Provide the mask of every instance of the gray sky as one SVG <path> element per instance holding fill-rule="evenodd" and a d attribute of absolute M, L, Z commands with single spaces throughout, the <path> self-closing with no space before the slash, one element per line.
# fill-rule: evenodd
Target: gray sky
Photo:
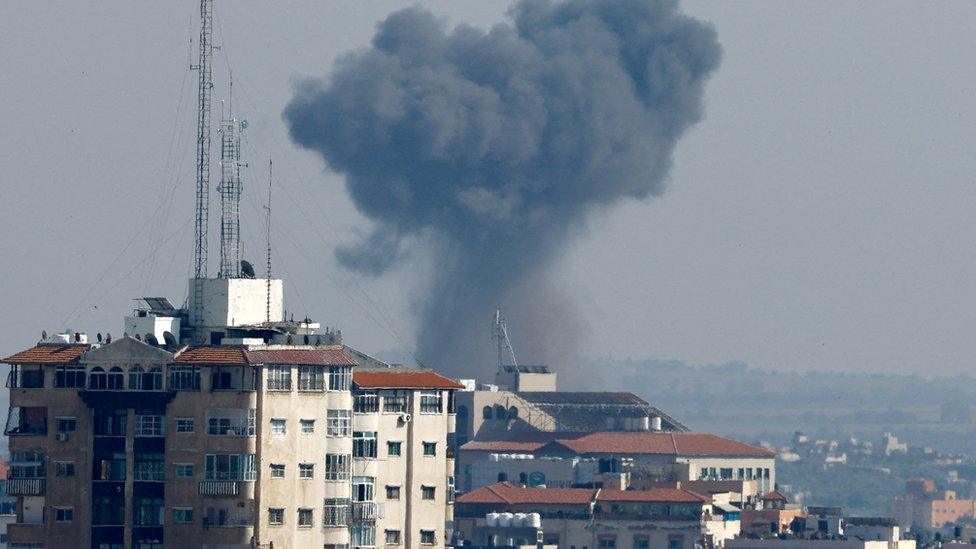
<path fill-rule="evenodd" d="M 976 277 L 974 155 L 976 66 L 971 60 L 976 38 L 967 26 L 976 16 L 973 3 L 839 2 L 691 2 L 683 3 L 686 12 L 716 25 L 726 58 L 707 88 L 706 118 L 679 144 L 669 190 L 661 199 L 626 204 L 593 217 L 590 230 L 562 257 L 561 281 L 577 298 L 589 329 L 582 349 L 590 356 L 683 359 L 693 363 L 741 360 L 762 369 L 945 373 L 968 372 L 976 341 L 969 333 L 976 324 Z M 182 302 L 191 259 L 195 76 L 185 68 L 195 56 L 187 39 L 197 33 L 196 1 L 165 2 L 0 2 L 0 256 L 2 263 L 0 353 L 8 354 L 33 343 L 46 328 L 120 333 L 122 316 L 141 295 L 165 295 Z M 419 244 L 412 261 L 377 281 L 339 269 L 331 251 L 368 228 L 346 197 L 341 179 L 325 171 L 320 159 L 290 144 L 280 116 L 296 77 L 325 74 L 338 54 L 369 43 L 376 22 L 406 2 L 217 2 L 218 32 L 224 47 L 217 55 L 215 98 L 225 97 L 227 66 L 235 72 L 235 109 L 250 121 L 244 212 L 246 257 L 263 265 L 263 202 L 268 154 L 276 158 L 275 231 L 277 273 L 285 276 L 289 310 L 342 328 L 347 342 L 369 351 L 411 348 L 416 306 L 412 294 L 431 269 Z M 484 27 L 502 19 L 508 2 L 452 0 L 419 2 L 449 20 Z M 216 244 L 211 244 L 211 271 L 216 263 Z"/>

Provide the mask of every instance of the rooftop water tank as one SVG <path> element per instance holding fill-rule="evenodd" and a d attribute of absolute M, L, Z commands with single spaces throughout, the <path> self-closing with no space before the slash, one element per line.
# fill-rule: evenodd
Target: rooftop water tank
<path fill-rule="evenodd" d="M 512 527 L 522 527 L 526 526 L 526 521 L 527 515 L 524 513 L 514 513 L 513 518 Z"/>
<path fill-rule="evenodd" d="M 512 526 L 513 518 L 513 513 L 500 513 L 498 519 L 498 527 L 504 528 L 508 528 Z"/>
<path fill-rule="evenodd" d="M 498 526 L 500 514 L 498 513 L 488 513 L 486 516 L 486 527 L 493 528 Z"/>
<path fill-rule="evenodd" d="M 528 513 L 525 526 L 536 528 L 541 528 L 541 515 L 538 513 Z"/>

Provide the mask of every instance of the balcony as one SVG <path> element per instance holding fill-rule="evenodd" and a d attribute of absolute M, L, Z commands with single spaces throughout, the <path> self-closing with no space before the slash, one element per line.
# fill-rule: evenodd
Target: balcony
<path fill-rule="evenodd" d="M 237 497 L 240 493 L 240 483 L 237 481 L 231 481 L 217 480 L 215 481 L 200 481 L 198 489 L 198 493 L 203 496 L 214 497 Z"/>
<path fill-rule="evenodd" d="M 384 518 L 385 508 L 383 504 L 370 501 L 359 501 L 357 502 L 352 502 L 352 519 L 355 521 L 373 521 Z"/>
<path fill-rule="evenodd" d="M 14 365 L 8 374 L 6 385 L 9 388 L 44 388 L 44 371 L 40 369 L 30 370 L 19 369 L 21 368 Z"/>
<path fill-rule="evenodd" d="M 46 435 L 47 431 L 47 407 L 30 407 L 10 406 L 4 434 L 8 436 L 23 435 Z"/>
<path fill-rule="evenodd" d="M 7 496 L 40 496 L 45 495 L 46 480 L 42 478 L 16 478 L 7 480 Z"/>

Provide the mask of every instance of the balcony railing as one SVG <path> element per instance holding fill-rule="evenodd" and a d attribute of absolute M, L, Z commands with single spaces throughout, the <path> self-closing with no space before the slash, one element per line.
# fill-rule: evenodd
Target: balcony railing
<path fill-rule="evenodd" d="M 40 496 L 45 494 L 46 480 L 42 478 L 16 478 L 7 480 L 7 495 L 12 496 Z"/>
<path fill-rule="evenodd" d="M 200 481 L 198 490 L 199 494 L 204 496 L 219 497 L 234 497 L 239 495 L 240 491 L 240 485 L 238 481 L 230 481 L 219 480 L 215 481 Z"/>
<path fill-rule="evenodd" d="M 352 518 L 356 521 L 372 521 L 384 518 L 385 508 L 383 504 L 370 501 L 363 501 L 361 502 L 352 502 Z"/>

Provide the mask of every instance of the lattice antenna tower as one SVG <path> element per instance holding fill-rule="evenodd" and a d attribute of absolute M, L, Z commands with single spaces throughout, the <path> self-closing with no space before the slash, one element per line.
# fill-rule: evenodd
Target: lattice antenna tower
<path fill-rule="evenodd" d="M 510 365 L 517 368 L 517 363 L 514 351 L 507 333 L 507 322 L 501 315 L 500 310 L 496 309 L 495 316 L 492 325 L 492 337 L 496 343 L 498 372 L 503 372 L 507 360 L 510 360 Z"/>
<path fill-rule="evenodd" d="M 233 79 L 231 78 L 227 113 L 222 112 L 220 131 L 221 135 L 221 181 L 218 188 L 221 204 L 220 261 L 219 278 L 239 278 L 241 274 L 241 256 L 242 252 L 240 222 L 240 202 L 243 189 L 241 175 L 244 165 L 241 160 L 241 135 L 246 127 L 246 122 L 234 118 L 232 104 Z"/>
<path fill-rule="evenodd" d="M 271 261 L 272 255 L 271 230 L 271 204 L 273 173 L 273 161 L 269 157 L 268 172 L 268 196 L 267 203 L 265 207 L 267 214 L 266 236 L 267 240 L 266 269 L 266 321 L 270 326 L 271 320 L 271 296 L 272 274 L 272 265 Z"/>
<path fill-rule="evenodd" d="M 194 277 L 198 279 L 207 278 L 207 257 L 210 171 L 211 124 L 211 98 L 213 86 L 212 78 L 213 34 L 213 0 L 201 0 L 200 7 L 201 25 L 199 37 L 199 56 L 197 65 L 191 65 L 191 69 L 198 71 L 198 116 L 197 133 L 195 239 L 194 262 Z"/>

